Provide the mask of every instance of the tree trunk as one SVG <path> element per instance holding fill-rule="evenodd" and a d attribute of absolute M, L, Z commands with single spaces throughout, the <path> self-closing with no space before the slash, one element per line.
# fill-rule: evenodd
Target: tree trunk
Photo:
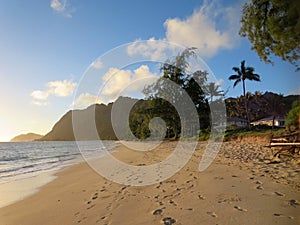
<path fill-rule="evenodd" d="M 244 79 L 242 80 L 243 84 L 243 90 L 244 100 L 246 113 L 246 117 L 248 128 L 250 128 L 250 123 L 248 111 L 248 106 L 246 97 L 245 84 L 245 80 Z"/>

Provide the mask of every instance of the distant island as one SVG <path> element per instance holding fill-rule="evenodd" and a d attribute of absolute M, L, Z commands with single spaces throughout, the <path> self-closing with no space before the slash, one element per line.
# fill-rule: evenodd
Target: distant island
<path fill-rule="evenodd" d="M 12 138 L 10 142 L 29 142 L 34 141 L 43 137 L 43 135 L 41 135 L 33 133 L 29 133 L 25 134 L 22 134 L 17 136 L 13 138 Z"/>

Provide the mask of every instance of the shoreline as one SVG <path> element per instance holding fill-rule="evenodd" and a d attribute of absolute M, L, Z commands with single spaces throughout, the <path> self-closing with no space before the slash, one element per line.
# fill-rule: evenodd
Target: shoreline
<path fill-rule="evenodd" d="M 82 152 L 75 157 L 75 158 L 67 160 L 57 161 L 57 165 L 52 167 L 46 166 L 41 169 L 28 172 L 19 173 L 14 175 L 4 176 L 0 178 L 0 193 L 5 193 L 5 195 L 0 196 L 0 208 L 21 200 L 30 196 L 38 192 L 40 188 L 57 178 L 56 174 L 65 169 L 76 164 L 84 162 L 91 159 L 101 157 L 103 154 L 99 153 L 91 155 L 91 151 L 86 151 L 86 146 L 90 146 L 90 143 L 85 141 L 82 142 L 83 152 L 79 149 L 70 151 L 71 154 Z M 107 151 L 113 152 L 117 145 L 115 141 L 112 148 L 109 143 L 107 146 Z M 59 156 L 60 152 L 52 158 L 58 158 L 65 155 L 60 155 Z M 69 143 L 75 144 L 74 147 L 79 146 L 74 141 Z M 30 163 L 28 167 L 32 167 Z M 54 145 L 55 149 L 58 147 Z M 44 164 L 47 165 L 48 161 Z M 39 143 L 38 141 L 33 143 Z M 46 157 L 52 157 L 51 155 Z M 61 147 L 66 147 L 62 145 Z M 53 142 L 49 142 L 50 144 Z M 90 142 L 93 143 L 94 141 Z M 81 142 L 78 143 L 81 144 Z"/>
<path fill-rule="evenodd" d="M 56 173 L 57 178 L 49 183 L 41 187 L 39 191 L 29 197 L 0 209 L 1 221 L 6 225 L 29 224 L 114 224 L 165 224 L 164 220 L 177 221 L 173 224 L 214 224 L 218 223 L 225 224 L 282 224 L 296 224 L 300 223 L 299 212 L 299 190 L 295 188 L 292 182 L 285 183 L 279 179 L 275 180 L 270 175 L 272 169 L 269 165 L 259 164 L 259 159 L 243 163 L 232 160 L 233 156 L 228 154 L 238 147 L 243 151 L 242 145 L 235 143 L 224 144 L 224 148 L 205 172 L 198 172 L 198 166 L 205 143 L 200 143 L 193 156 L 187 165 L 169 179 L 156 184 L 138 187 L 118 184 L 105 179 L 98 174 L 84 162 L 70 166 Z M 119 146 L 113 155 L 123 161 L 132 165 L 151 164 L 164 158 L 171 152 L 176 142 L 162 144 L 159 152 L 134 152 Z M 299 173 L 296 169 L 291 180 L 297 182 Z M 284 176 L 285 172 L 283 167 L 283 171 L 277 169 L 279 176 Z M 257 148 L 257 145 L 249 144 L 245 148 Z M 261 168 L 256 168 L 257 164 Z"/>
<path fill-rule="evenodd" d="M 71 160 L 70 162 L 66 162 L 57 168 L 53 168 L 49 170 L 41 171 L 35 173 L 19 175 L 16 179 L 11 179 L 15 177 L 11 177 L 10 181 L 9 179 L 1 183 L 0 184 L 0 193 L 7 193 L 1 197 L 0 208 L 10 205 L 23 200 L 39 192 L 42 187 L 53 181 L 58 178 L 57 174 L 77 164 L 84 163 L 84 159 L 79 158 Z"/>

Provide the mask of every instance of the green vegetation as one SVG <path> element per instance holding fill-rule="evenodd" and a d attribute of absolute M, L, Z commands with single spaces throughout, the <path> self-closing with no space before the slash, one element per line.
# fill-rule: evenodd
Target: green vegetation
<path fill-rule="evenodd" d="M 219 118 L 225 115 L 219 106 L 223 107 L 224 105 L 220 103 L 224 93 L 216 83 L 208 82 L 208 72 L 199 70 L 192 72 L 188 72 L 189 65 L 187 60 L 195 56 L 194 48 L 188 48 L 176 56 L 173 60 L 169 60 L 161 65 L 162 76 L 153 84 L 145 87 L 143 91 L 147 99 L 133 99 L 126 97 L 120 97 L 113 103 L 107 105 L 99 104 L 93 105 L 83 110 L 78 110 L 70 111 L 66 114 L 58 121 L 50 132 L 40 139 L 48 141 L 57 140 L 75 140 L 75 135 L 77 140 L 95 140 L 99 139 L 104 140 L 131 139 L 132 135 L 139 139 L 146 139 L 150 137 L 159 138 L 165 138 L 171 140 L 175 140 L 180 137 L 184 139 L 193 139 L 206 140 L 210 138 L 212 128 L 219 125 L 217 123 L 212 126 L 211 117 Z M 263 94 L 258 91 L 254 93 L 246 93 L 245 84 L 245 79 L 257 81 L 260 81 L 260 76 L 254 73 L 254 68 L 245 66 L 245 61 L 241 61 L 241 68 L 233 67 L 233 69 L 237 74 L 230 75 L 229 79 L 235 81 L 234 86 L 241 82 L 243 85 L 243 95 L 236 98 L 227 98 L 225 101 L 227 117 L 247 118 L 249 122 L 267 117 L 273 116 L 273 128 L 274 128 L 274 118 L 278 116 L 284 116 L 288 114 L 287 119 L 287 124 L 290 128 L 299 126 L 299 103 L 294 103 L 292 109 L 292 102 L 299 99 L 299 96 L 285 96 L 276 94 L 269 92 Z M 254 136 L 274 134 L 281 134 L 285 129 L 273 129 L 266 126 L 259 126 L 251 127 L 249 126 L 244 128 L 232 127 L 225 133 L 225 140 L 233 139 L 242 136 L 250 135 Z M 117 137 L 111 121 L 111 116 L 112 108 L 115 103 L 119 108 L 116 112 L 115 118 L 120 118 L 117 125 L 120 130 Z M 129 115 L 129 128 L 128 122 L 124 116 L 123 106 L 133 106 Z M 214 111 L 210 112 L 210 106 L 214 106 Z M 214 138 L 220 138 L 217 133 Z M 77 128 L 75 134 L 73 127 Z M 185 114 L 183 119 L 180 115 Z M 200 127 L 196 126 L 200 123 Z"/>
<path fill-rule="evenodd" d="M 162 77 L 155 83 L 144 88 L 144 92 L 147 97 L 146 109 L 141 107 L 135 112 L 136 116 L 133 115 L 130 125 L 131 128 L 134 128 L 135 124 L 139 123 L 140 128 L 133 130 L 134 135 L 142 138 L 149 137 L 150 134 L 147 121 L 146 123 L 139 122 L 139 118 L 147 118 L 148 121 L 153 118 L 158 117 L 162 118 L 166 124 L 167 128 L 166 138 L 179 138 L 181 134 L 181 125 L 182 125 L 176 106 L 182 109 L 186 109 L 190 106 L 184 102 L 184 93 L 187 93 L 189 97 L 192 101 L 198 113 L 199 122 L 201 125 L 201 129 L 207 129 L 210 125 L 209 114 L 210 116 L 209 106 L 204 91 L 200 88 L 205 86 L 206 84 L 208 73 L 205 71 L 196 71 L 192 73 L 187 73 L 188 63 L 188 59 L 191 57 L 195 57 L 195 48 L 188 48 L 177 55 L 174 60 L 168 61 L 161 65 Z M 196 134 L 193 133 L 190 135 L 194 136 Z M 191 124 L 191 121 L 185 122 Z"/>
<path fill-rule="evenodd" d="M 255 121 L 266 117 L 273 116 L 271 117 L 278 116 L 284 117 L 292 107 L 292 103 L 297 100 L 300 96 L 287 96 L 285 97 L 282 95 L 270 92 L 262 93 L 257 91 L 253 94 L 248 92 L 246 95 L 248 106 L 249 117 L 250 121 Z M 234 117 L 245 118 L 246 114 L 246 111 L 243 99 L 243 96 L 240 96 L 236 98 L 228 98 L 225 100 L 227 111 L 227 117 Z"/>
<path fill-rule="evenodd" d="M 288 113 L 287 117 L 286 118 L 286 126 L 289 130 L 293 130 L 298 128 L 299 129 L 300 112 L 300 106 L 299 101 L 294 101 L 296 102 L 293 102 L 292 108 Z"/>
<path fill-rule="evenodd" d="M 242 26 L 240 30 L 240 35 L 249 39 L 252 44 L 252 48 L 256 51 L 261 59 L 266 62 L 271 63 L 270 56 L 272 53 L 295 65 L 297 69 L 300 69 L 297 64 L 300 57 L 300 49 L 299 45 L 300 41 L 300 22 L 299 18 L 300 12 L 300 5 L 298 0 L 253 0 L 249 3 L 245 3 L 241 20 Z"/>
<path fill-rule="evenodd" d="M 253 136 L 259 137 L 259 136 L 263 137 L 265 136 L 276 135 L 280 135 L 285 133 L 286 131 L 284 128 L 270 129 L 270 127 L 266 126 L 255 126 L 257 127 L 247 128 L 239 128 L 231 130 L 229 130 L 225 132 L 224 141 L 232 140 L 237 139 L 240 137 Z"/>

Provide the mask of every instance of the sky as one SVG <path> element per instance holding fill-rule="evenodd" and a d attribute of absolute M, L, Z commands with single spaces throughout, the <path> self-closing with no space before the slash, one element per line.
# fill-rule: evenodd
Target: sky
<path fill-rule="evenodd" d="M 18 134 L 32 132 L 45 135 L 68 110 L 88 106 L 96 101 L 106 103 L 115 99 L 115 94 L 131 83 L 130 91 L 138 91 L 138 79 L 148 77 L 147 82 L 160 74 L 156 63 L 140 63 L 121 68 L 123 57 L 129 56 L 130 61 L 135 54 L 156 62 L 163 60 L 161 56 L 166 50 L 173 49 L 173 45 L 188 47 L 197 47 L 199 56 L 211 71 L 223 89 L 229 89 L 226 97 L 242 95 L 242 86 L 233 87 L 227 76 L 233 74 L 232 67 L 239 66 L 242 60 L 246 60 L 246 66 L 252 66 L 261 77 L 261 82 L 246 82 L 247 91 L 271 91 L 285 95 L 300 94 L 300 76 L 293 66 L 277 57 L 273 56 L 274 65 L 263 63 L 252 49 L 249 41 L 239 36 L 241 11 L 244 1 L 216 0 L 211 1 L 191 0 L 138 1 L 134 0 L 121 1 L 111 0 L 96 1 L 64 0 L 25 0 L 0 0 L 0 102 L 1 106 L 0 117 L 0 141 L 8 141 Z M 86 78 L 90 76 L 97 77 L 97 82 Z M 102 91 L 102 96 L 97 96 L 99 87 Z M 166 46 L 165 42 L 174 44 Z M 86 88 L 95 90 L 89 92 Z"/>

